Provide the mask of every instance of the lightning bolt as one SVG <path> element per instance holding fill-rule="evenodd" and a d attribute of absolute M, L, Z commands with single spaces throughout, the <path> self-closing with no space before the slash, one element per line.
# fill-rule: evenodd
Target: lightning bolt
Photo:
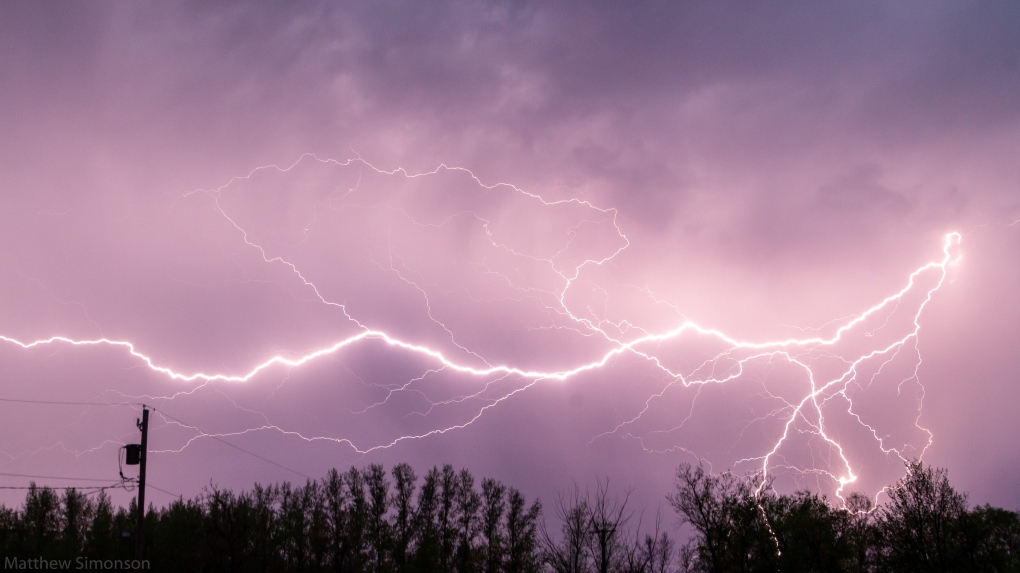
<path fill-rule="evenodd" d="M 599 278 L 632 244 L 620 226 L 617 210 L 576 198 L 551 200 L 508 183 L 486 184 L 470 170 L 444 165 L 423 173 L 380 169 L 358 156 L 342 161 L 305 154 L 289 166 L 263 165 L 214 189 L 183 193 L 178 202 L 204 196 L 244 249 L 256 255 L 261 266 L 283 270 L 304 298 L 335 312 L 350 333 L 300 353 L 279 352 L 236 373 L 180 368 L 129 340 L 54 336 L 29 341 L 1 334 L 0 341 L 24 350 L 46 347 L 108 347 L 119 350 L 137 364 L 173 382 L 195 385 L 168 395 L 145 396 L 150 400 L 173 401 L 215 386 L 250 383 L 277 370 L 289 371 L 374 343 L 425 364 L 421 373 L 392 385 L 361 381 L 384 395 L 362 409 L 347 408 L 350 415 L 362 415 L 389 404 L 397 395 L 416 394 L 427 406 L 410 414 L 429 420 L 439 409 L 471 403 L 477 406 L 459 421 L 368 443 L 349 437 L 310 434 L 273 423 L 264 413 L 242 407 L 218 390 L 236 408 L 262 417 L 256 426 L 221 432 L 204 430 L 157 410 L 165 425 L 191 434 L 177 446 L 159 452 L 181 452 L 197 440 L 271 431 L 302 442 L 332 442 L 361 455 L 468 428 L 488 411 L 541 383 L 564 383 L 629 360 L 648 366 L 660 384 L 636 411 L 591 439 L 631 438 L 650 453 L 696 452 L 685 436 L 698 413 L 697 401 L 713 400 L 717 388 L 758 387 L 729 453 L 750 447 L 756 452 L 732 457 L 734 467 L 755 467 L 764 476 L 784 471 L 829 485 L 842 500 L 843 489 L 859 479 L 865 454 L 851 453 L 845 435 L 867 434 L 881 454 L 904 460 L 924 455 L 934 436 L 919 423 L 924 389 L 919 385 L 921 316 L 959 258 L 960 232 L 945 235 L 940 259 L 927 262 L 910 273 L 903 287 L 866 309 L 811 330 L 830 334 L 766 340 L 743 340 L 685 318 L 677 305 L 641 286 L 638 295 L 670 309 L 678 320 L 663 327 L 636 317 L 611 317 L 612 286 Z M 504 290 L 496 297 L 480 296 L 466 287 L 447 288 L 420 270 L 394 245 L 392 233 L 380 256 L 371 255 L 373 266 L 405 287 L 441 340 L 421 342 L 430 332 L 410 337 L 378 325 L 349 302 L 337 297 L 297 258 L 274 251 L 297 251 L 311 244 L 330 216 L 348 209 L 384 214 L 417 230 L 445 231 L 454 227 L 471 229 L 472 247 L 484 254 L 464 263 Z M 524 325 L 523 333 L 562 332 L 590 342 L 584 357 L 548 367 L 497 358 L 459 334 L 431 298 L 455 295 L 477 304 L 513 303 L 540 311 L 546 323 Z M 284 176 L 307 166 L 359 170 L 355 185 L 335 188 L 314 205 L 311 217 L 299 225 L 301 239 L 274 248 L 243 214 L 244 186 L 265 175 Z M 445 176 L 467 177 L 476 195 L 462 200 L 467 206 L 425 216 L 415 212 L 413 192 L 369 195 L 362 174 L 413 183 Z M 880 428 L 873 408 L 860 399 L 897 371 L 905 360 L 909 366 L 895 387 L 898 398 L 909 393 L 908 383 L 919 387 L 913 426 L 924 437 L 921 444 L 913 444 Z M 514 208 L 569 213 L 573 218 L 553 246 L 535 246 L 511 236 L 493 214 L 471 205 L 485 200 L 514 203 Z M 473 390 L 439 398 L 430 394 L 430 378 L 478 380 Z M 676 424 L 676 396 L 687 394 L 686 415 Z"/>

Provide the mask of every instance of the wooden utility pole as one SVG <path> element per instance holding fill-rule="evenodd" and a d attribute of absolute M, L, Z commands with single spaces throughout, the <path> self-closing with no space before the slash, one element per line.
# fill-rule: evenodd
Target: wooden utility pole
<path fill-rule="evenodd" d="M 610 545 L 615 537 L 617 528 L 616 522 L 611 522 L 604 518 L 600 520 L 592 518 L 592 533 L 596 536 L 600 551 L 600 559 L 599 563 L 600 573 L 607 573 L 609 565 L 610 557 L 609 553 L 611 549 Z"/>
<path fill-rule="evenodd" d="M 146 469 L 147 447 L 147 435 L 149 414 L 149 410 L 143 405 L 142 419 L 135 422 L 141 433 L 138 491 L 137 500 L 138 511 L 137 520 L 136 543 L 136 559 L 140 561 L 144 559 L 144 529 L 145 507 L 145 489 Z"/>

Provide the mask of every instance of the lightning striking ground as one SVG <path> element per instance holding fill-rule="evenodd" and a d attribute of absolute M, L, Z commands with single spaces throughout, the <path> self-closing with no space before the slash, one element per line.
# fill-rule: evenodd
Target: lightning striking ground
<path fill-rule="evenodd" d="M 23 350 L 50 347 L 114 348 L 167 381 L 196 385 L 167 395 L 145 394 L 147 400 L 171 402 L 213 385 L 250 384 L 278 370 L 289 372 L 373 343 L 424 364 L 419 373 L 393 384 L 361 383 L 382 391 L 382 397 L 362 408 L 338 405 L 350 415 L 361 415 L 388 404 L 397 395 L 415 393 L 427 406 L 412 413 L 431 422 L 437 408 L 468 403 L 477 405 L 458 420 L 435 423 L 421 431 L 374 440 L 332 435 L 314 435 L 271 422 L 265 415 L 232 402 L 235 408 L 263 416 L 261 424 L 217 433 L 160 413 L 165 426 L 191 433 L 181 443 L 154 453 L 176 454 L 200 439 L 218 439 L 258 432 L 274 432 L 293 440 L 336 444 L 364 456 L 399 444 L 464 430 L 497 406 L 543 383 L 576 383 L 625 359 L 643 363 L 661 383 L 637 410 L 589 441 L 614 438 L 632 439 L 649 452 L 683 451 L 700 457 L 697 446 L 686 442 L 685 433 L 698 412 L 697 402 L 714 388 L 750 383 L 758 389 L 748 391 L 760 409 L 745 421 L 734 442 L 734 451 L 752 435 L 762 436 L 747 455 L 735 454 L 729 463 L 770 475 L 781 471 L 822 481 L 839 496 L 868 469 L 845 436 L 867 434 L 881 454 L 903 460 L 922 456 L 934 438 L 920 423 L 923 389 L 919 382 L 921 316 L 959 257 L 960 233 L 946 234 L 941 257 L 911 271 L 904 286 L 863 311 L 825 324 L 818 335 L 770 340 L 745 340 L 682 317 L 679 304 L 642 288 L 637 294 L 670 307 L 681 319 L 666 327 L 643 324 L 641 317 L 611 317 L 605 302 L 613 295 L 591 275 L 621 257 L 632 244 L 619 225 L 617 210 L 575 198 L 550 200 L 507 183 L 485 184 L 470 170 L 442 165 L 426 173 L 379 169 L 359 157 L 340 162 L 308 154 L 287 167 L 262 166 L 215 189 L 187 192 L 178 201 L 205 197 L 242 247 L 256 254 L 262 266 L 282 269 L 302 296 L 334 312 L 347 334 L 318 344 L 308 351 L 271 354 L 238 372 L 186 368 L 161 358 L 159 348 L 144 348 L 129 339 L 77 338 L 58 334 L 29 341 L 0 334 L 0 341 Z M 412 267 L 390 238 L 370 263 L 408 288 L 427 324 L 403 333 L 376 323 L 375 317 L 340 297 L 297 258 L 274 251 L 302 249 L 330 213 L 347 208 L 386 213 L 416 229 L 470 229 L 473 250 L 484 253 L 464 264 L 501 287 L 498 296 L 483 297 L 465 287 L 458 293 Z M 513 208 L 538 212 L 571 208 L 557 244 L 536 247 L 510 240 L 496 218 L 470 206 L 480 197 L 460 198 L 467 206 L 420 215 L 413 192 L 383 194 L 382 199 L 366 193 L 360 172 L 354 185 L 315 204 L 312 218 L 300 224 L 301 240 L 273 248 L 238 214 L 243 184 L 265 174 L 285 175 L 307 165 L 340 169 L 358 168 L 371 175 L 407 182 L 445 176 L 467 177 L 478 195 L 495 202 L 517 201 Z M 430 299 L 457 294 L 475 304 L 514 303 L 538 309 L 547 323 L 525 325 L 523 333 L 560 332 L 592 342 L 580 358 L 512 361 L 468 341 Z M 909 381 L 920 389 L 912 425 L 923 437 L 919 442 L 891 436 L 856 399 L 887 376 L 898 376 L 897 396 Z M 436 378 L 468 380 L 473 388 L 445 397 L 431 396 L 429 383 Z M 691 394 L 686 408 L 676 408 L 675 397 L 684 392 Z M 588 301 L 579 292 L 583 283 L 599 295 Z M 904 374 L 896 374 L 902 361 L 909 363 Z"/>

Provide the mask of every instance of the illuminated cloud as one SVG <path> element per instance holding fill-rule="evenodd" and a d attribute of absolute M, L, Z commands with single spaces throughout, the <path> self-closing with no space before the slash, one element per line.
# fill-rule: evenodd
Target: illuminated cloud
<path fill-rule="evenodd" d="M 1003 438 L 1019 429 L 1006 413 L 1018 406 L 1012 387 L 1015 260 L 1018 178 L 1013 157 L 1020 133 L 1018 9 L 1012 4 L 802 6 L 546 5 L 526 3 L 275 5 L 259 11 L 228 5 L 4 6 L 0 27 L 3 72 L 0 225 L 3 397 L 147 402 L 179 419 L 154 417 L 154 469 L 189 494 L 212 479 L 230 486 L 295 476 L 198 435 L 196 427 L 315 477 L 331 466 L 373 461 L 464 464 L 518 482 L 539 496 L 599 472 L 638 486 L 657 504 L 676 463 L 702 456 L 718 467 L 751 470 L 767 462 L 790 482 L 834 492 L 841 478 L 859 477 L 849 488 L 873 492 L 902 474 L 900 455 L 948 466 L 979 499 L 1017 505 L 1008 485 L 1020 456 Z M 7 417 L 0 456 L 16 469 L 108 474 L 116 445 L 133 439 L 131 408 L 58 410 L 20 406 Z M 53 337 L 131 342 L 77 348 L 66 342 L 19 346 Z M 896 292 L 903 295 L 832 340 L 839 328 Z"/>

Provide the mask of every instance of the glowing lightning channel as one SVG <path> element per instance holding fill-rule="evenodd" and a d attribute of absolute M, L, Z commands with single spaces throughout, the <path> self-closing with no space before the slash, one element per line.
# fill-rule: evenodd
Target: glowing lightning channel
<path fill-rule="evenodd" d="M 840 320 L 832 335 L 761 341 L 743 341 L 685 318 L 671 328 L 653 333 L 624 320 L 616 322 L 587 318 L 571 310 L 566 296 L 586 268 L 607 264 L 631 245 L 617 222 L 617 210 L 600 208 L 581 199 L 549 201 L 504 182 L 486 186 L 470 170 L 442 165 L 428 173 L 410 174 L 400 168 L 390 171 L 380 170 L 358 157 L 347 161 L 323 160 L 307 153 L 289 167 L 263 166 L 212 191 L 197 190 L 212 197 L 217 211 L 239 234 L 245 245 L 258 251 L 265 265 L 283 265 L 323 304 L 340 310 L 346 319 L 357 326 L 357 332 L 294 358 L 276 354 L 238 374 L 179 370 L 161 362 L 129 341 L 105 338 L 75 339 L 60 335 L 27 342 L 0 334 L 2 341 L 26 350 L 50 345 L 107 346 L 121 349 L 152 371 L 175 381 L 210 383 L 245 383 L 274 367 L 295 368 L 367 341 L 380 341 L 394 349 L 422 357 L 433 365 L 425 374 L 389 391 L 381 402 L 368 406 L 365 411 L 386 402 L 396 392 L 405 391 L 431 372 L 451 372 L 489 380 L 480 391 L 433 405 L 480 397 L 492 383 L 513 377 L 527 382 L 498 397 L 486 399 L 487 403 L 465 422 L 391 440 L 371 447 L 360 447 L 350 439 L 325 436 L 310 436 L 269 423 L 237 432 L 207 433 L 178 421 L 164 420 L 196 433 L 182 447 L 165 450 L 178 453 L 199 438 L 233 436 L 268 429 L 309 442 L 326 441 L 345 445 L 362 454 L 387 448 L 404 441 L 439 435 L 468 427 L 491 408 L 542 381 L 563 381 L 603 367 L 625 353 L 638 357 L 663 373 L 670 381 L 645 401 L 644 409 L 604 434 L 617 434 L 638 423 L 657 400 L 672 388 L 728 383 L 742 377 L 748 365 L 780 359 L 804 372 L 808 390 L 795 401 L 771 395 L 784 403 L 765 417 L 781 416 L 784 420 L 782 435 L 766 453 L 736 461 L 757 463 L 763 475 L 782 467 L 802 472 L 820 472 L 837 484 L 837 495 L 858 477 L 840 442 L 829 433 L 823 406 L 840 396 L 847 401 L 846 412 L 871 432 L 883 451 L 905 457 L 897 448 L 885 446 L 877 430 L 862 419 L 848 393 L 863 364 L 874 359 L 890 361 L 919 335 L 921 314 L 946 279 L 948 266 L 957 261 L 961 234 L 953 232 L 945 235 L 942 260 L 927 263 L 911 273 L 905 286 L 859 314 Z M 422 295 L 429 319 L 447 332 L 453 344 L 479 363 L 473 364 L 451 358 L 436 348 L 406 340 L 353 318 L 345 305 L 325 298 L 323 291 L 292 262 L 270 254 L 220 205 L 219 196 L 226 187 L 268 168 L 287 173 L 308 156 L 321 163 L 345 166 L 357 161 L 378 173 L 416 178 L 446 170 L 466 173 L 485 190 L 506 189 L 547 206 L 571 202 L 602 214 L 617 232 L 620 244 L 604 256 L 588 258 L 566 269 L 554 260 L 567 246 L 548 258 L 539 258 L 497 241 L 489 229 L 489 221 L 477 216 L 492 247 L 546 264 L 562 279 L 561 288 L 552 294 L 557 302 L 554 312 L 573 322 L 581 333 L 602 337 L 612 346 L 590 360 L 553 370 L 526 368 L 507 363 L 493 364 L 455 340 L 452 331 L 433 314 L 426 289 L 397 269 L 391 257 L 390 270 Z M 828 356 L 839 356 L 835 349 L 846 336 L 883 312 L 894 313 L 907 295 L 917 290 L 922 276 L 933 272 L 938 278 L 926 291 L 912 318 L 913 328 L 905 335 L 852 359 L 839 358 L 846 366 L 834 376 L 819 380 L 809 358 L 826 355 L 821 349 L 834 349 Z M 719 342 L 726 348 L 687 372 L 668 367 L 651 349 L 659 344 L 680 339 L 687 334 Z M 785 462 L 781 450 L 795 434 L 806 432 L 823 440 L 839 458 L 840 471 L 806 469 Z M 606 323 L 620 332 L 637 331 L 640 335 L 627 338 L 606 331 Z M 931 444 L 931 433 L 914 422 L 929 438 L 921 453 Z M 921 362 L 919 354 L 914 369 L 914 380 Z M 304 227 L 306 239 L 313 220 Z M 570 229 L 571 242 L 577 237 Z"/>

